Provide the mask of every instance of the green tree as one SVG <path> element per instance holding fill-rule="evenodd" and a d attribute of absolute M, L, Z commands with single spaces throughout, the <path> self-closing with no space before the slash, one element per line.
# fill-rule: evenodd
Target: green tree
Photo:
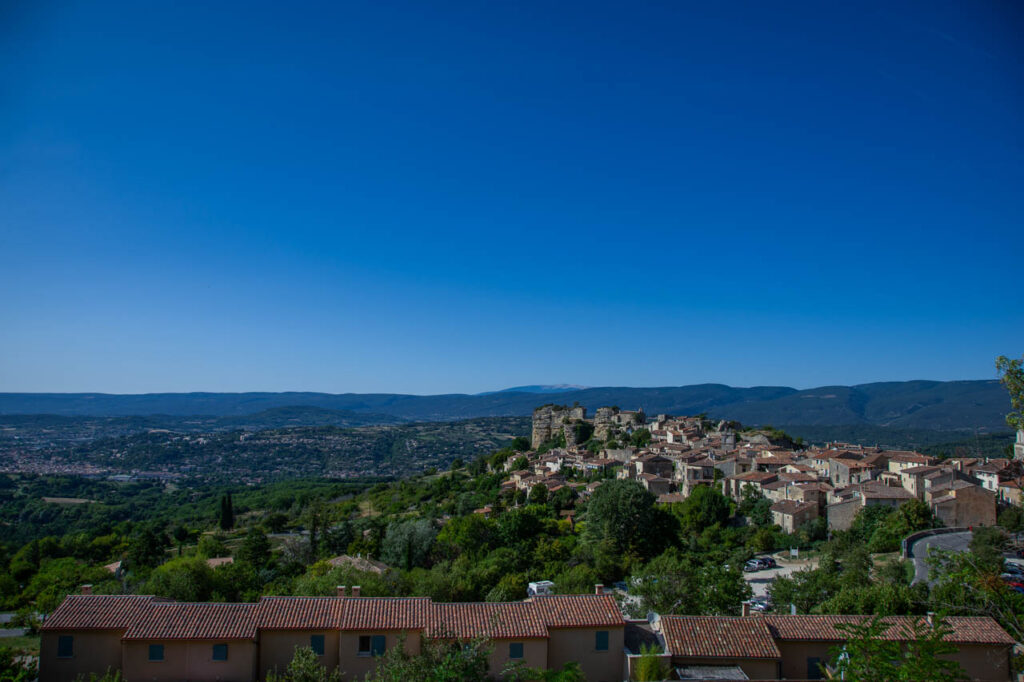
<path fill-rule="evenodd" d="M 153 524 L 147 524 L 133 536 L 129 543 L 126 557 L 129 570 L 156 566 L 165 558 L 167 549 L 170 543 L 163 531 Z"/>
<path fill-rule="evenodd" d="M 640 682 L 660 682 L 668 677 L 669 667 L 659 647 L 653 644 L 643 644 L 641 647 L 640 656 L 634 669 L 633 680 Z"/>
<path fill-rule="evenodd" d="M 251 527 L 247 533 L 238 552 L 238 558 L 258 568 L 268 564 L 271 557 L 271 546 L 266 534 L 256 527 Z"/>
<path fill-rule="evenodd" d="M 219 526 L 223 531 L 231 530 L 234 526 L 235 521 L 232 498 L 230 494 L 226 494 L 222 496 L 220 504 Z"/>
<path fill-rule="evenodd" d="M 33 658 L 20 656 L 9 647 L 0 647 L 0 682 L 34 682 L 37 678 L 37 663 Z"/>
<path fill-rule="evenodd" d="M 631 553 L 641 557 L 656 556 L 676 535 L 676 523 L 671 514 L 655 506 L 656 498 L 637 481 L 617 479 L 606 481 L 595 490 L 587 506 L 585 535 L 589 542 L 599 546 L 603 545 L 617 555 Z"/>
<path fill-rule="evenodd" d="M 336 669 L 330 672 L 321 664 L 317 655 L 310 647 L 295 647 L 292 660 L 284 672 L 279 674 L 276 670 L 267 671 L 266 682 L 341 682 L 341 672 Z"/>
<path fill-rule="evenodd" d="M 931 624 L 923 619 L 912 622 L 906 642 L 882 638 L 892 626 L 880 617 L 876 616 L 859 623 L 836 624 L 835 628 L 847 634 L 848 639 L 845 645 L 834 650 L 833 666 L 840 678 L 852 682 L 943 682 L 966 679 L 965 673 L 957 662 L 941 658 L 957 651 L 957 647 L 943 640 L 953 631 L 938 615 L 934 617 Z"/>
<path fill-rule="evenodd" d="M 213 570 L 209 567 L 204 559 L 197 557 L 184 557 L 173 559 L 153 570 L 145 585 L 146 589 L 145 593 L 171 598 L 180 601 L 207 601 L 212 597 L 214 582 Z"/>
<path fill-rule="evenodd" d="M 731 506 L 729 500 L 715 488 L 708 486 L 698 486 L 683 502 L 675 505 L 673 510 L 677 515 L 684 530 L 691 533 L 699 533 L 709 526 L 716 524 L 724 524 L 729 518 L 731 511 Z"/>
<path fill-rule="evenodd" d="M 635 608 L 636 616 L 651 612 L 697 615 L 739 615 L 742 602 L 750 598 L 752 592 L 737 565 L 725 566 L 714 557 L 703 554 L 685 552 L 672 548 L 651 561 L 635 574 L 630 592 L 640 597 L 639 608 Z"/>
<path fill-rule="evenodd" d="M 1000 380 L 1009 393 L 1011 404 L 1011 410 L 1006 416 L 1006 423 L 1012 428 L 1019 430 L 1024 428 L 1024 359 L 1011 359 L 1004 356 L 999 356 L 996 361 L 996 368 L 1000 376 Z"/>
<path fill-rule="evenodd" d="M 635 430 L 631 435 L 630 440 L 633 447 L 642 448 L 647 446 L 651 441 L 652 436 L 650 431 L 645 428 Z"/>
<path fill-rule="evenodd" d="M 487 640 L 482 638 L 459 642 L 455 637 L 442 635 L 422 639 L 420 654 L 410 654 L 405 651 L 404 637 L 400 637 L 397 645 L 386 650 L 372 675 L 367 676 L 368 682 L 406 682 L 410 680 L 421 680 L 425 682 L 485 682 L 488 678 L 488 659 L 492 650 Z"/>
<path fill-rule="evenodd" d="M 205 534 L 201 536 L 197 544 L 197 554 L 202 557 L 207 558 L 214 558 L 227 556 L 229 552 L 224 541 L 224 537 L 218 533 L 212 534 Z"/>
<path fill-rule="evenodd" d="M 178 556 L 181 557 L 184 543 L 189 539 L 191 532 L 184 524 L 178 524 L 173 529 L 172 534 L 178 545 Z"/>
<path fill-rule="evenodd" d="M 531 488 L 528 499 L 530 504 L 545 504 L 548 498 L 548 488 L 543 484 L 538 483 Z"/>
<path fill-rule="evenodd" d="M 513 439 L 511 446 L 512 449 L 519 452 L 525 452 L 529 450 L 531 445 L 530 440 L 527 438 L 522 436 L 518 436 Z"/>
<path fill-rule="evenodd" d="M 389 525 L 382 544 L 382 556 L 384 561 L 389 564 L 406 570 L 425 565 L 437 534 L 432 523 L 428 520 L 423 519 L 413 521 L 395 522 Z"/>

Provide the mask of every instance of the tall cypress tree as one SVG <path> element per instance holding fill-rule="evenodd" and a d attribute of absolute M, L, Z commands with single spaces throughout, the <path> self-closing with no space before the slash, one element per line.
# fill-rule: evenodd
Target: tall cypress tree
<path fill-rule="evenodd" d="M 231 530 L 234 525 L 234 516 L 232 499 L 230 494 L 227 494 L 221 497 L 221 505 L 219 525 L 222 530 Z"/>

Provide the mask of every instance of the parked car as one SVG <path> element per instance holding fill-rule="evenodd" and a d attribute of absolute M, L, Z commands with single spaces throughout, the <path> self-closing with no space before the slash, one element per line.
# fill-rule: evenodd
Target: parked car
<path fill-rule="evenodd" d="M 747 561 L 744 565 L 743 570 L 745 572 L 756 572 L 762 570 L 763 568 L 760 561 L 756 559 L 752 559 Z"/>

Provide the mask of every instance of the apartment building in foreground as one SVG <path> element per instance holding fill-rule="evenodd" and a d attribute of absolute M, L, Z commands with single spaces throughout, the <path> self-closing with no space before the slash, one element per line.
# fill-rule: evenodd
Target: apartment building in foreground
<path fill-rule="evenodd" d="M 376 657 L 401 644 L 409 654 L 418 653 L 425 639 L 488 639 L 492 648 L 489 670 L 495 676 L 512 661 L 537 669 L 556 669 L 571 661 L 579 662 L 588 682 L 608 682 L 629 679 L 642 641 L 658 643 L 676 679 L 821 679 L 820 663 L 831 661 L 833 648 L 842 644 L 845 635 L 834 626 L 865 617 L 800 615 L 690 616 L 655 616 L 649 621 L 625 621 L 613 597 L 598 586 L 595 594 L 540 596 L 521 602 L 487 603 L 435 603 L 429 598 L 389 598 L 352 596 L 318 597 L 265 597 L 256 603 L 181 603 L 148 596 L 69 595 L 42 626 L 40 682 L 68 682 L 84 674 L 119 669 L 127 682 L 139 680 L 256 681 L 265 679 L 268 671 L 285 669 L 297 647 L 311 647 L 328 669 L 341 671 L 344 680 L 360 680 L 375 669 Z M 953 632 L 946 638 L 959 648 L 953 656 L 973 680 L 1010 680 L 1013 639 L 990 617 L 961 617 L 946 619 Z M 887 638 L 906 638 L 911 617 L 894 617 Z"/>

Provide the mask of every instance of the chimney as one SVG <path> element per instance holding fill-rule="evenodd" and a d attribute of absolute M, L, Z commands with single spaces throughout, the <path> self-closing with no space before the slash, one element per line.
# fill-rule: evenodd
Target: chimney
<path fill-rule="evenodd" d="M 749 601 L 744 601 L 741 605 L 741 617 L 749 617 L 751 614 L 751 605 Z"/>
<path fill-rule="evenodd" d="M 81 587 L 81 595 L 92 595 L 92 590 L 93 586 L 90 584 L 83 584 Z"/>
<path fill-rule="evenodd" d="M 343 599 L 346 595 L 346 585 L 338 585 L 336 588 L 336 596 Z"/>
<path fill-rule="evenodd" d="M 361 587 L 362 586 L 355 585 L 357 586 L 352 586 L 352 597 L 356 598 L 360 597 Z"/>
<path fill-rule="evenodd" d="M 604 594 L 604 585 L 602 584 L 595 584 L 594 589 L 595 587 L 595 593 L 596 595 L 600 595 Z"/>

